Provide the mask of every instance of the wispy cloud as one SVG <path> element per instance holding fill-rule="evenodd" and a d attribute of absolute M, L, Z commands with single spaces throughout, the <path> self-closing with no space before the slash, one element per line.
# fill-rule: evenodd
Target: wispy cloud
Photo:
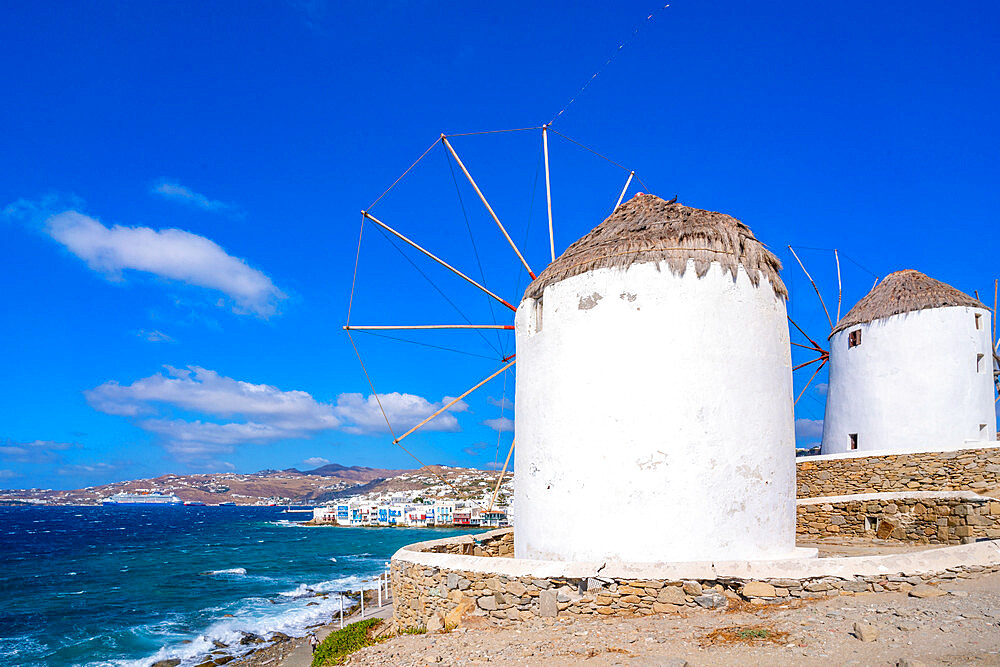
<path fill-rule="evenodd" d="M 512 432 L 514 429 L 514 420 L 507 417 L 501 417 L 499 418 L 483 420 L 482 424 L 498 432 Z"/>
<path fill-rule="evenodd" d="M 238 313 L 249 313 L 266 318 L 276 313 L 278 303 L 287 296 L 262 272 L 249 266 L 245 260 L 228 254 L 222 247 L 205 237 L 175 228 L 157 230 L 147 227 L 106 226 L 98 220 L 73 210 L 67 210 L 47 218 L 43 228 L 48 235 L 86 263 L 88 267 L 112 281 L 121 281 L 125 270 L 147 273 L 162 278 L 220 292 L 231 299 L 233 310 Z"/>
<path fill-rule="evenodd" d="M 826 396 L 828 391 L 828 383 L 818 383 L 814 385 L 816 393 L 821 396 Z"/>
<path fill-rule="evenodd" d="M 324 431 L 337 430 L 360 434 L 382 433 L 387 430 L 375 397 L 351 393 L 342 394 L 332 403 L 318 401 L 307 392 L 295 390 L 285 391 L 274 386 L 240 381 L 197 366 L 181 369 L 165 366 L 166 371 L 124 385 L 111 380 L 83 393 L 86 399 L 95 410 L 133 419 L 138 427 L 159 437 L 170 452 L 183 459 L 202 458 L 232 451 L 234 447 L 244 444 L 267 444 L 284 440 L 307 438 Z M 433 402 L 413 394 L 392 393 L 379 396 L 394 427 L 407 429 L 446 403 L 448 398 Z M 427 430 L 458 431 L 460 426 L 450 410 L 427 425 Z M 468 408 L 462 401 L 451 409 L 458 412 Z"/>
<path fill-rule="evenodd" d="M 233 204 L 211 199 L 204 195 L 178 183 L 163 180 L 159 182 L 152 188 L 152 192 L 167 199 L 180 202 L 212 213 L 223 213 L 237 216 L 242 215 Z"/>
<path fill-rule="evenodd" d="M 411 394 L 394 392 L 379 394 L 378 401 L 372 394 L 365 398 L 361 393 L 345 393 L 338 396 L 334 413 L 348 424 L 342 429 L 346 432 L 360 434 L 388 433 L 385 420 L 387 416 L 397 435 L 414 426 L 422 420 L 441 408 L 452 399 L 446 396 L 440 401 L 432 402 L 423 397 Z M 468 407 L 464 401 L 459 401 L 448 410 L 426 424 L 422 429 L 428 431 L 460 431 L 457 418 L 453 413 L 467 411 Z"/>
<path fill-rule="evenodd" d="M 170 343 L 177 342 L 175 338 L 158 330 L 146 330 L 144 329 L 137 332 L 137 336 L 145 340 L 152 342 L 166 342 Z"/>
<path fill-rule="evenodd" d="M 329 464 L 331 462 L 327 459 L 322 457 L 310 457 L 303 460 L 303 464 L 312 468 L 314 468 Z"/>
<path fill-rule="evenodd" d="M 12 479 L 16 478 L 21 477 L 21 474 L 9 469 L 0 469 L 0 480 Z"/>
<path fill-rule="evenodd" d="M 801 418 L 795 420 L 795 434 L 797 439 L 813 439 L 822 437 L 823 431 L 823 419 L 818 419 Z"/>
<path fill-rule="evenodd" d="M 487 403 L 494 406 L 499 407 L 503 410 L 511 410 L 515 407 L 513 401 L 505 397 L 498 399 L 494 397 L 487 397 Z"/>
<path fill-rule="evenodd" d="M 57 473 L 61 475 L 84 475 L 105 474 L 113 471 L 119 468 L 119 465 L 106 462 L 97 462 L 86 464 L 74 464 L 62 466 L 57 469 Z"/>
<path fill-rule="evenodd" d="M 79 446 L 71 443 L 37 440 L 29 442 L 18 442 L 7 440 L 0 444 L 0 458 L 21 463 L 51 463 L 62 458 L 59 453 Z"/>

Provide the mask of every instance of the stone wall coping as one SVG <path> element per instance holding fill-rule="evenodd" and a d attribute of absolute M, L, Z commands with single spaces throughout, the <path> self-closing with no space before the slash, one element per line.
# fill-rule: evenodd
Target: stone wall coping
<path fill-rule="evenodd" d="M 428 547 L 470 541 L 466 535 L 462 538 L 448 538 L 418 543 L 402 547 L 392 557 L 392 561 L 432 568 L 516 577 L 551 578 L 583 578 L 587 577 L 672 580 L 712 580 L 729 577 L 747 580 L 776 579 L 807 579 L 825 577 L 851 578 L 861 576 L 933 573 L 964 566 L 1000 566 L 1000 540 L 985 540 L 969 544 L 927 549 L 911 552 L 880 555 L 824 558 L 811 557 L 764 561 L 731 561 L 672 563 L 561 562 L 499 557 L 484 557 L 422 551 Z M 479 539 L 503 535 L 513 529 L 503 529 L 475 535 Z"/>
<path fill-rule="evenodd" d="M 797 499 L 796 505 L 817 505 L 859 501 L 898 500 L 961 500 L 969 502 L 984 503 L 995 501 L 996 499 L 969 491 L 906 491 L 898 492 L 871 493 L 803 498 Z"/>
<path fill-rule="evenodd" d="M 966 441 L 960 444 L 950 447 L 943 447 L 939 445 L 930 445 L 914 446 L 904 451 L 891 451 L 887 450 L 869 451 L 859 450 L 833 454 L 805 455 L 796 457 L 796 463 L 806 462 L 891 456 L 904 456 L 913 454 L 934 453 L 948 453 L 966 451 L 979 451 L 1000 448 L 996 441 Z"/>

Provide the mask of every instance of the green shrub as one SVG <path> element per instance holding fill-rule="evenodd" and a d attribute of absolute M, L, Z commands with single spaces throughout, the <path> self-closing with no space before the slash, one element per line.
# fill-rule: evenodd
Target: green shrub
<path fill-rule="evenodd" d="M 363 648 L 378 643 L 378 640 L 369 639 L 369 631 L 381 623 L 382 619 L 369 619 L 356 622 L 332 633 L 320 643 L 313 656 L 312 667 L 323 667 L 329 665 L 339 665 L 350 654 Z"/>
<path fill-rule="evenodd" d="M 767 629 L 751 628 L 745 628 L 739 630 L 737 634 L 742 639 L 763 639 L 769 637 L 769 632 Z"/>

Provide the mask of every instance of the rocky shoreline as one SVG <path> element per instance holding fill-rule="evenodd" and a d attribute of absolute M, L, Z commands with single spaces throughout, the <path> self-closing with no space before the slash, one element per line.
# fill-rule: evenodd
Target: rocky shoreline
<path fill-rule="evenodd" d="M 194 667 L 214 667 L 229 664 L 252 667 L 280 667 L 290 655 L 305 648 L 308 652 L 308 635 L 314 633 L 322 639 L 331 632 L 340 628 L 339 611 L 325 622 L 306 626 L 307 634 L 300 636 L 292 636 L 280 631 L 272 631 L 259 634 L 244 631 L 239 640 L 229 644 L 216 640 L 212 642 L 214 648 L 193 661 Z M 344 605 L 344 625 L 360 620 L 360 601 Z M 369 610 L 377 607 L 378 595 L 376 590 L 365 590 L 365 619 L 373 616 Z M 183 661 L 177 658 L 167 658 L 150 663 L 150 667 L 178 667 Z M 350 599 L 359 600 L 361 591 L 345 591 L 345 595 Z M 334 593 L 316 592 L 313 597 L 325 600 Z M 385 603 L 381 610 L 383 614 L 391 610 L 391 606 Z"/>

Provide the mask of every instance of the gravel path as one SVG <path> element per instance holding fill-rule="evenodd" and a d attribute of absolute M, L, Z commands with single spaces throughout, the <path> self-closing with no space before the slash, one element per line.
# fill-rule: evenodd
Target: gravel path
<path fill-rule="evenodd" d="M 983 577 L 942 583 L 939 588 L 950 593 L 939 597 L 918 598 L 906 593 L 870 593 L 807 601 L 765 608 L 740 603 L 736 609 L 608 620 L 586 617 L 570 619 L 541 619 L 515 624 L 473 616 L 465 626 L 450 633 L 400 636 L 352 655 L 348 664 L 380 667 L 435 664 L 464 665 L 487 663 L 519 665 L 692 665 L 920 665 L 1000 665 L 1000 573 Z M 768 638 L 753 639 L 765 631 Z M 871 641 L 862 641 L 856 633 Z"/>

